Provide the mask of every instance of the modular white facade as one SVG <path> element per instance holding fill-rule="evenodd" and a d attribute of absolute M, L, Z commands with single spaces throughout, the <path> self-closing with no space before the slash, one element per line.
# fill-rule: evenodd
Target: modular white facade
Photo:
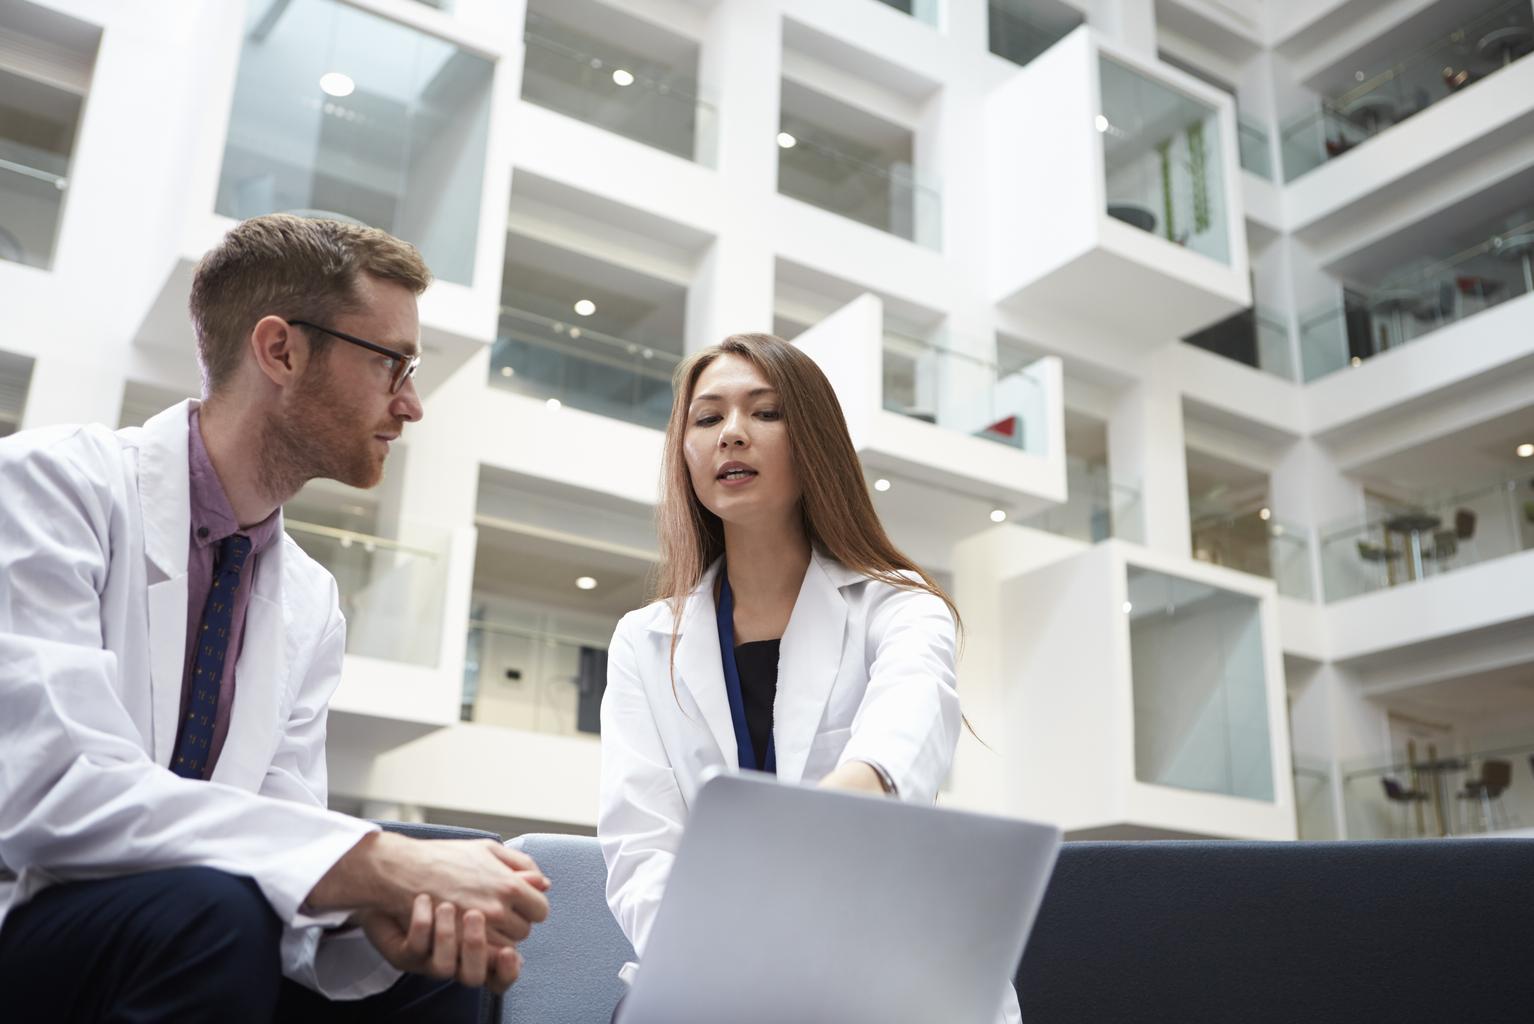
<path fill-rule="evenodd" d="M 0 7 L 0 431 L 71 421 L 131 422 L 199 388 L 184 303 L 195 261 L 238 217 L 294 208 L 373 222 L 419 244 L 440 277 L 421 302 L 425 409 L 375 493 L 315 483 L 286 510 L 293 535 L 338 575 L 351 627 L 346 674 L 332 714 L 331 773 L 337 806 L 500 827 L 592 828 L 605 642 L 619 614 L 643 602 L 671 369 L 687 354 L 737 331 L 775 331 L 811 353 L 833 381 L 891 536 L 953 590 L 967 623 L 961 686 L 970 723 L 945 801 L 1059 822 L 1077 836 L 1354 837 L 1483 829 L 1466 791 L 1492 761 L 1514 765 L 1501 799 L 1534 825 L 1533 453 L 1534 211 L 1534 3 L 1209 0 L 447 0 L 9 1 Z M 1431 796 L 1420 818 L 1386 798 L 1386 778 Z"/>

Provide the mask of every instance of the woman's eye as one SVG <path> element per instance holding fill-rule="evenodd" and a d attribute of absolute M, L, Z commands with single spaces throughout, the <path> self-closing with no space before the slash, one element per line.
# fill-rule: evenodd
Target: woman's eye
<path fill-rule="evenodd" d="M 719 420 L 718 416 L 711 414 L 706 414 L 697 418 L 695 422 L 697 426 L 707 426 L 711 425 Z"/>
<path fill-rule="evenodd" d="M 781 418 L 781 413 L 777 410 L 762 410 L 757 414 L 762 418 L 775 421 Z"/>

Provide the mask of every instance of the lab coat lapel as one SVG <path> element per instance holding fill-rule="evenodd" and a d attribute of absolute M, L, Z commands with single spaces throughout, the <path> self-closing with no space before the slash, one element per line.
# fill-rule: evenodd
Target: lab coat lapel
<path fill-rule="evenodd" d="M 847 613 L 846 603 L 838 588 L 845 571 L 816 552 L 808 568 L 781 642 L 774 712 L 774 731 L 778 778 L 795 784 L 800 780 L 842 660 Z"/>
<path fill-rule="evenodd" d="M 138 460 L 138 485 L 146 560 L 151 564 L 147 596 L 152 706 L 152 735 L 149 739 L 154 761 L 167 766 L 172 756 L 180 712 L 188 613 L 187 563 L 190 539 L 190 517 L 188 435 L 189 403 L 183 402 L 156 415 L 144 425 Z"/>
<path fill-rule="evenodd" d="M 246 616 L 240 654 L 235 669 L 235 691 L 228 732 L 210 780 L 252 790 L 259 789 L 276 743 L 282 693 L 287 681 L 287 650 L 282 588 L 283 548 L 284 539 L 279 526 L 277 538 L 259 557 Z"/>
<path fill-rule="evenodd" d="M 714 584 L 721 563 L 715 562 L 686 601 L 676 653 L 676 672 L 678 680 L 690 693 L 719 749 L 724 764 L 732 769 L 740 763 L 724 678 L 717 626 Z"/>

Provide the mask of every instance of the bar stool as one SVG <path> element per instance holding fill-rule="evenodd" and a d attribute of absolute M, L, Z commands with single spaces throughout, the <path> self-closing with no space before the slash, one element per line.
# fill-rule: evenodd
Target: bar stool
<path fill-rule="evenodd" d="M 1405 788 L 1399 780 L 1390 776 L 1383 776 L 1381 780 L 1387 800 L 1400 805 L 1402 810 L 1402 822 L 1399 835 L 1403 838 L 1407 838 L 1409 821 L 1413 806 L 1417 804 L 1425 804 L 1429 797 L 1425 791 Z M 1420 826 L 1416 834 L 1421 836 Z"/>
<path fill-rule="evenodd" d="M 1463 788 L 1457 795 L 1460 800 L 1472 802 L 1480 810 L 1479 831 L 1487 832 L 1512 827 L 1513 822 L 1502 801 L 1502 795 L 1511 782 L 1512 767 L 1509 761 L 1498 759 L 1486 759 L 1482 764 L 1479 778 L 1467 778 Z"/>

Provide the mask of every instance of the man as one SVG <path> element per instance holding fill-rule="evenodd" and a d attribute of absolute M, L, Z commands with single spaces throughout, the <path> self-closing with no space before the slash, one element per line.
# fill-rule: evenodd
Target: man
<path fill-rule="evenodd" d="M 280 507 L 308 480 L 322 476 L 365 487 L 378 483 L 390 445 L 423 412 L 411 378 L 419 361 L 417 299 L 431 279 L 415 248 L 376 229 L 280 215 L 242 222 L 199 264 L 190 300 L 206 400 L 173 406 L 138 429 L 67 427 L 28 431 L 0 442 L 0 994 L 7 1019 L 69 1021 L 451 1020 L 474 1007 L 480 985 L 504 991 L 521 969 L 515 946 L 547 912 L 546 881 L 529 858 L 491 842 L 413 841 L 326 809 L 326 708 L 340 676 L 346 635 L 333 578 L 283 533 Z"/>

